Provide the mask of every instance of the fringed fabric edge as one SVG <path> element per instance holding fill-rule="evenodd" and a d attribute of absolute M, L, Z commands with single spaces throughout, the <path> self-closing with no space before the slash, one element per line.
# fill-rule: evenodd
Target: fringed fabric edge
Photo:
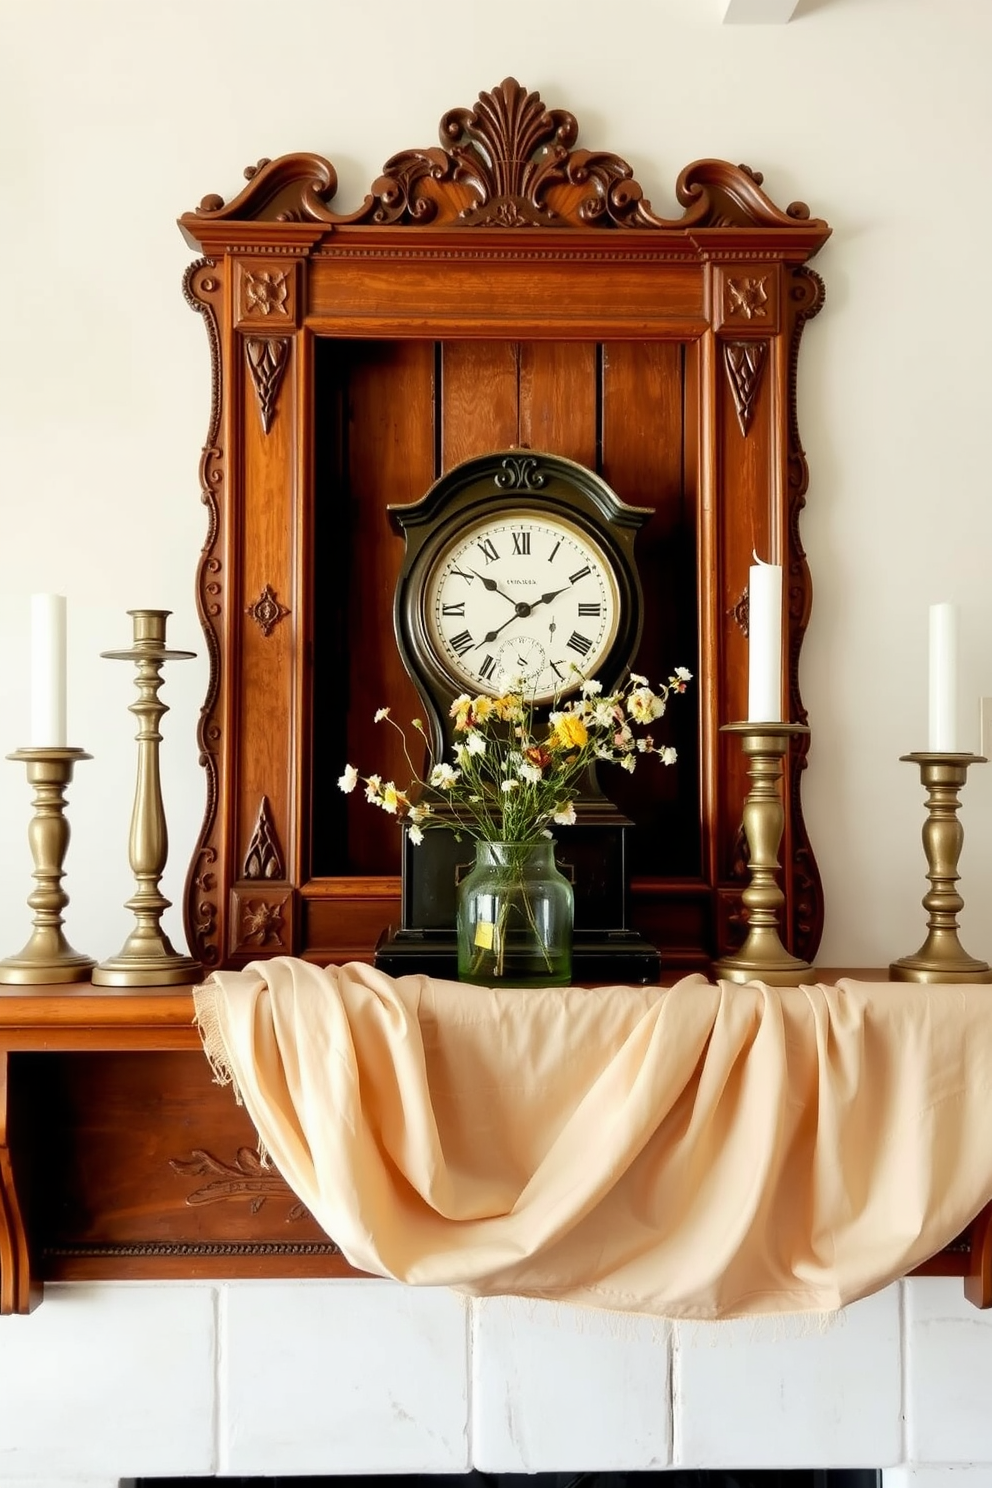
<path fill-rule="evenodd" d="M 213 1073 L 214 1082 L 222 1086 L 231 1086 L 237 1103 L 243 1106 L 243 1098 L 228 1053 L 222 1032 L 218 1002 L 220 987 L 212 979 L 193 988 L 194 1022 L 200 1034 L 206 1057 Z"/>
<path fill-rule="evenodd" d="M 218 984 L 211 978 L 206 983 L 193 987 L 194 1023 L 198 1028 L 206 1057 L 213 1073 L 214 1082 L 222 1086 L 230 1086 L 238 1106 L 244 1106 L 243 1096 L 224 1040 L 218 1003 L 222 992 Z M 262 1166 L 266 1168 L 271 1166 L 270 1154 L 256 1126 L 257 1151 Z"/>

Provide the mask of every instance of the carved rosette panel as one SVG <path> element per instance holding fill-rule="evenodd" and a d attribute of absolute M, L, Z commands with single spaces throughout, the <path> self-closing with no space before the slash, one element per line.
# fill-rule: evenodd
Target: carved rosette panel
<path fill-rule="evenodd" d="M 291 954 L 293 943 L 293 897 L 291 889 L 276 893 L 266 892 L 259 881 L 252 881 L 258 883 L 258 887 L 237 887 L 232 890 L 232 942 L 231 951 L 233 955 L 274 954 Z"/>
<path fill-rule="evenodd" d="M 254 828 L 245 854 L 241 877 L 246 880 L 266 879 L 279 881 L 285 877 L 284 864 L 271 814 L 268 797 L 262 796 Z"/>
<path fill-rule="evenodd" d="M 267 330 L 296 325 L 297 305 L 296 283 L 297 267 L 295 263 L 242 260 L 238 262 L 236 279 L 238 324 L 256 326 L 264 322 Z"/>
<path fill-rule="evenodd" d="M 276 409 L 278 396 L 289 360 L 291 339 L 287 337 L 249 337 L 245 338 L 246 362 L 255 390 L 263 431 L 268 435 Z"/>
<path fill-rule="evenodd" d="M 747 437 L 753 414 L 754 406 L 768 354 L 768 343 L 762 339 L 753 341 L 730 342 L 724 343 L 724 362 L 742 435 Z"/>
<path fill-rule="evenodd" d="M 222 708 L 220 654 L 225 594 L 222 556 L 226 534 L 226 453 L 220 443 L 225 398 L 218 322 L 223 308 L 223 271 L 215 260 L 204 258 L 190 265 L 182 287 L 188 304 L 201 315 L 208 338 L 211 372 L 211 398 L 207 432 L 199 467 L 201 499 L 208 512 L 207 530 L 198 567 L 196 590 L 209 667 L 208 682 L 197 730 L 200 760 L 206 775 L 206 805 L 200 834 L 188 875 L 185 902 L 185 931 L 192 953 L 206 967 L 217 965 L 223 936 L 220 889 L 224 876 L 224 862 L 217 842 Z"/>
<path fill-rule="evenodd" d="M 767 318 L 769 294 L 767 275 L 752 275 L 754 276 L 727 277 L 724 286 L 725 300 L 724 313 L 726 319 L 739 318 L 748 321 Z"/>

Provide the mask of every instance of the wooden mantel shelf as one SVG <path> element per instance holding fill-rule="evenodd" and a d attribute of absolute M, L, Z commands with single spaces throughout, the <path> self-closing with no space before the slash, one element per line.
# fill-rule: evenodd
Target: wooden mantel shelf
<path fill-rule="evenodd" d="M 254 1130 L 244 1110 L 214 1082 L 194 1021 L 192 986 L 124 990 L 80 985 L 0 988 L 0 1313 L 27 1313 L 39 1302 L 45 1280 L 354 1276 L 355 1272 L 274 1170 L 260 1167 Z M 992 1307 L 992 1205 L 987 1205 L 963 1235 L 912 1274 L 962 1276 L 968 1299 L 981 1308 Z M 851 974 L 861 980 L 886 980 L 884 971 L 820 970 L 823 982 Z"/>

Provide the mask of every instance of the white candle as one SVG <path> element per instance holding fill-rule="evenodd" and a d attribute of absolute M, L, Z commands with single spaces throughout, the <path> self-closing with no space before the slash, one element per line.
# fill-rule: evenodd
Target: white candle
<path fill-rule="evenodd" d="M 954 604 L 940 603 L 929 606 L 929 728 L 928 751 L 938 753 L 958 753 L 957 726 L 957 613 Z"/>
<path fill-rule="evenodd" d="M 748 692 L 748 722 L 782 722 L 782 565 L 764 563 L 757 559 L 749 572 L 748 607 L 749 659 Z"/>
<path fill-rule="evenodd" d="M 66 747 L 67 739 L 66 716 L 66 601 L 64 596 L 53 594 L 36 594 L 31 597 L 31 712 L 30 745 L 39 748 Z"/>

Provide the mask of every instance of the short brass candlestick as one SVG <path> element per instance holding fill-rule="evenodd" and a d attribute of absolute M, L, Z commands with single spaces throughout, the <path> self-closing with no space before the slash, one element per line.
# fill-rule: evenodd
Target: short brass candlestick
<path fill-rule="evenodd" d="M 739 953 L 719 959 L 713 967 L 715 976 L 738 982 L 761 981 L 771 985 L 794 986 L 813 977 L 812 965 L 791 955 L 782 944 L 779 933 L 779 913 L 786 897 L 778 882 L 778 853 L 784 829 L 785 814 L 779 787 L 790 736 L 808 732 L 808 726 L 777 722 L 735 722 L 723 726 L 721 732 L 740 734 L 742 749 L 749 762 L 748 774 L 753 784 L 743 807 L 743 823 L 749 849 L 750 883 L 741 896 L 748 913 L 748 935 Z"/>
<path fill-rule="evenodd" d="M 20 954 L 0 961 L 0 983 L 23 985 L 86 981 L 96 961 L 73 950 L 62 933 L 62 912 L 70 900 L 62 887 L 63 865 L 71 834 L 65 815 L 65 790 L 72 778 L 74 763 L 93 757 L 79 748 L 57 747 L 23 747 L 7 757 L 26 763 L 28 781 L 34 792 L 34 814 L 27 833 L 34 864 L 33 876 L 37 885 L 26 902 L 35 911 L 32 936 Z"/>
<path fill-rule="evenodd" d="M 969 765 L 987 762 L 985 757 L 966 753 L 915 752 L 900 758 L 919 765 L 922 783 L 928 792 L 922 838 L 928 866 L 927 878 L 932 886 L 921 902 L 928 911 L 928 936 L 918 952 L 892 963 L 889 969 L 892 980 L 928 983 L 991 982 L 992 967 L 968 955 L 959 944 L 957 916 L 965 903 L 955 887 L 959 877 L 957 869 L 964 838 L 963 827 L 956 816 L 960 806 L 958 792 L 965 785 Z"/>
<path fill-rule="evenodd" d="M 100 653 L 107 659 L 132 661 L 136 667 L 137 701 L 128 708 L 138 719 L 138 769 L 129 843 L 129 863 L 136 880 L 136 892 L 124 905 L 135 914 L 136 924 L 117 957 L 102 962 L 93 973 L 92 980 L 99 985 L 128 986 L 170 985 L 194 980 L 203 972 L 199 962 L 176 952 L 160 927 L 161 917 L 170 904 L 158 888 L 167 861 L 168 841 L 159 770 L 160 721 L 167 708 L 157 695 L 162 685 L 161 666 L 166 661 L 192 658 L 196 653 L 167 649 L 165 643 L 166 623 L 170 610 L 129 610 L 133 623 L 133 646 L 127 650 Z"/>

